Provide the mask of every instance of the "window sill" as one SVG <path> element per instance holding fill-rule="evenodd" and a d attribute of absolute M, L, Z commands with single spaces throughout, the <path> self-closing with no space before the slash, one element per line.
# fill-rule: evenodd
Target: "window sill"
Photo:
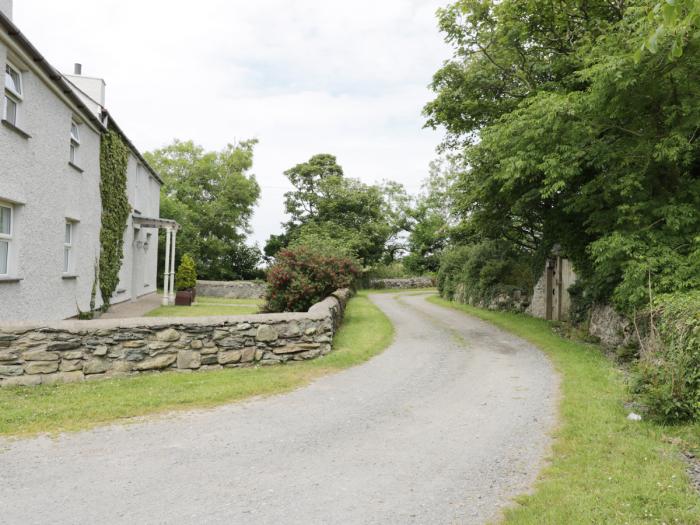
<path fill-rule="evenodd" d="M 8 121 L 4 119 L 1 120 L 3 126 L 4 126 L 15 133 L 19 135 L 25 139 L 29 139 L 32 137 L 28 133 L 19 128 L 15 125 Z"/>
<path fill-rule="evenodd" d="M 75 164 L 69 161 L 68 164 L 69 166 L 80 173 L 84 173 L 84 170 Z"/>
<path fill-rule="evenodd" d="M 76 274 L 63 274 L 62 277 L 63 280 L 74 280 L 78 278 L 78 275 Z"/>
<path fill-rule="evenodd" d="M 5 283 L 15 283 L 19 282 L 23 280 L 23 278 L 15 276 L 0 276 L 0 284 Z"/>

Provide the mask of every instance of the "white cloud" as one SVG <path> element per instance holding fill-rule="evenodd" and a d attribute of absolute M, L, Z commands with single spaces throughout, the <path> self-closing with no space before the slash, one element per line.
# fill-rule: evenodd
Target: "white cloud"
<path fill-rule="evenodd" d="M 342 0 L 260 0 L 253 2 L 214 0 L 187 1 L 85 0 L 15 0 L 15 22 L 57 68 L 70 72 L 73 62 L 84 63 L 83 74 L 104 77 L 107 83 L 107 106 L 142 151 L 161 146 L 175 138 L 192 139 L 208 148 L 221 148 L 228 142 L 255 137 L 261 141 L 256 150 L 254 170 L 264 191 L 253 220 L 254 238 L 262 244 L 269 234 L 277 231 L 283 218 L 282 195 L 287 184 L 282 171 L 320 151 L 335 154 L 348 175 L 370 182 L 385 179 L 399 180 L 415 191 L 424 177 L 441 134 L 422 129 L 421 107 L 432 97 L 426 86 L 448 52 L 436 27 L 435 11 L 444 0 Z"/>

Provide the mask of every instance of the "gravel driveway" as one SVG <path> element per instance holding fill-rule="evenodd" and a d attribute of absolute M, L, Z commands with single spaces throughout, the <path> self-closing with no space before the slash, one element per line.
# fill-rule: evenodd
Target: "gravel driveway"
<path fill-rule="evenodd" d="M 495 518 L 512 497 L 529 489 L 549 447 L 548 433 L 555 424 L 557 377 L 547 359 L 530 345 L 483 322 L 425 301 L 425 295 L 377 295 L 371 298 L 392 320 L 398 333 L 391 347 L 368 363 L 319 380 L 292 393 L 212 409 L 149 419 L 141 423 L 111 426 L 59 437 L 0 442 L 0 522 L 15 524 L 46 523 L 92 524 L 104 523 L 349 524 L 427 524 L 480 523 Z"/>

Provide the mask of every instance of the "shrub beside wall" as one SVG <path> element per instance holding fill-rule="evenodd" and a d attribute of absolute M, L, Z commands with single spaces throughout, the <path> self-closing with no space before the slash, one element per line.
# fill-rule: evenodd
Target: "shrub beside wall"
<path fill-rule="evenodd" d="M 276 257 L 276 262 L 268 272 L 268 289 L 265 309 L 269 312 L 295 312 L 307 310 L 310 306 L 337 289 L 351 287 L 359 274 L 359 269 L 350 258 L 325 255 L 305 246 L 300 246 L 290 249 L 286 249 L 279 252 Z"/>
<path fill-rule="evenodd" d="M 641 356 L 638 366 L 636 388 L 652 417 L 667 423 L 674 423 L 700 419 L 700 290 L 691 293 L 667 295 L 659 298 L 654 309 L 649 318 L 648 336 L 642 341 Z"/>

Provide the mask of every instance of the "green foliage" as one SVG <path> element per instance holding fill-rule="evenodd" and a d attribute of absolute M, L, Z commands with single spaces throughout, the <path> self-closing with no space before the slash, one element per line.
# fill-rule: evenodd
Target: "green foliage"
<path fill-rule="evenodd" d="M 196 265 L 194 259 L 188 254 L 182 255 L 182 257 L 175 276 L 175 288 L 180 291 L 193 289 L 196 287 L 197 275 Z"/>
<path fill-rule="evenodd" d="M 526 257 L 516 248 L 504 241 L 485 241 L 477 244 L 458 246 L 447 251 L 442 256 L 437 281 L 438 289 L 442 297 L 472 304 L 487 302 L 497 294 L 503 292 L 510 293 L 518 290 L 527 295 L 533 284 Z"/>
<path fill-rule="evenodd" d="M 660 52 L 635 55 L 647 35 L 647 17 L 659 2 L 642 0 L 629 4 L 616 2 L 459 0 L 439 13 L 440 24 L 456 54 L 434 77 L 435 100 L 425 107 L 429 126 L 445 126 L 449 132 L 444 147 L 459 150 L 467 167 L 454 187 L 456 209 L 471 239 L 506 239 L 532 254 L 540 254 L 559 243 L 588 287 L 587 294 L 596 301 L 613 301 L 618 308 L 629 313 L 644 306 L 649 275 L 654 295 L 696 289 L 700 286 L 700 151 L 698 139 L 700 117 L 700 31 L 684 31 L 682 56 L 673 51 L 676 39 L 670 32 L 659 35 L 654 47 Z"/>
<path fill-rule="evenodd" d="M 364 184 L 358 180 L 345 177 L 334 156 L 326 154 L 320 154 L 286 171 L 285 175 L 296 188 L 285 195 L 285 208 L 290 217 L 283 234 L 270 236 L 264 251 L 268 257 L 274 257 L 283 247 L 311 246 L 316 250 L 334 250 L 340 254 L 358 259 L 364 265 L 376 264 L 388 253 L 394 254 L 398 249 L 392 242 L 403 227 L 401 207 L 405 194 L 402 186 L 395 184 L 380 186 Z"/>
<path fill-rule="evenodd" d="M 280 312 L 289 311 L 296 312 L 307 311 L 314 303 L 318 302 L 338 289 L 351 287 L 355 279 L 359 274 L 359 270 L 351 259 L 319 253 L 306 246 L 301 246 L 293 249 L 284 249 L 277 255 L 275 264 L 268 270 L 268 291 L 266 297 L 266 310 L 270 312 Z"/>
<path fill-rule="evenodd" d="M 191 141 L 183 142 L 176 140 L 170 145 L 146 154 L 147 161 L 160 173 L 164 181 L 161 193 L 161 216 L 175 220 L 182 226 L 177 236 L 178 253 L 190 253 L 198 262 L 200 278 L 211 280 L 229 280 L 253 278 L 258 276 L 257 266 L 261 259 L 259 249 L 246 246 L 245 240 L 254 206 L 260 194 L 260 188 L 254 176 L 249 173 L 253 164 L 253 151 L 256 141 L 252 140 L 230 145 L 218 152 L 208 152 Z"/>
<path fill-rule="evenodd" d="M 458 177 L 459 165 L 457 159 L 450 157 L 432 162 L 430 168 L 430 175 L 423 185 L 423 192 L 418 198 L 416 204 L 408 211 L 409 233 L 407 245 L 408 254 L 402 261 L 410 274 L 419 275 L 438 272 L 440 262 L 440 255 L 452 240 L 453 228 L 456 222 L 453 212 L 454 185 Z"/>
<path fill-rule="evenodd" d="M 123 243 L 124 235 L 131 208 L 128 201 L 127 192 L 127 167 L 129 151 L 118 133 L 113 130 L 109 130 L 102 135 L 100 154 L 100 187 L 102 207 L 100 239 L 101 249 L 99 261 L 99 285 L 104 309 L 108 308 L 112 296 L 118 285 L 119 275 L 123 257 Z"/>
<path fill-rule="evenodd" d="M 653 324 L 658 330 L 658 336 L 654 330 L 650 343 L 653 348 L 646 348 L 639 363 L 635 388 L 654 418 L 667 423 L 676 423 L 700 419 L 700 290 L 692 293 L 661 296 L 656 302 L 652 315 Z"/>

